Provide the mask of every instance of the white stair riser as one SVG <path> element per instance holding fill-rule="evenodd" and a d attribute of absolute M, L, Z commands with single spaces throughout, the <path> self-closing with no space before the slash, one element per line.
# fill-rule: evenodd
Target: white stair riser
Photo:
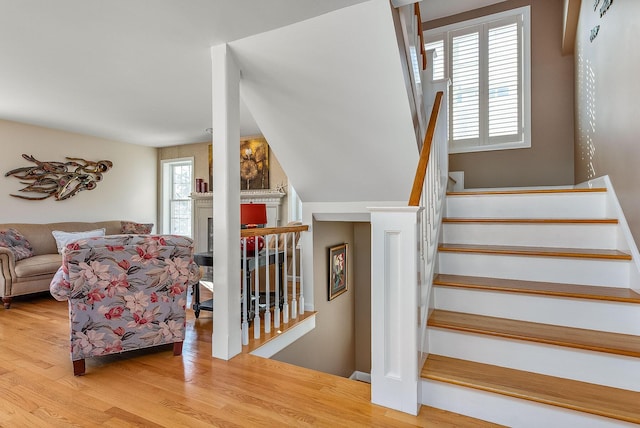
<path fill-rule="evenodd" d="M 640 391 L 640 358 L 637 358 L 538 343 L 521 340 L 515 340 L 486 335 L 429 327 L 429 353 L 455 358 L 531 372 L 635 391 Z"/>
<path fill-rule="evenodd" d="M 508 293 L 485 290 L 479 290 L 434 286 L 434 300 L 435 308 L 450 311 L 562 326 L 627 334 L 640 335 L 640 305 L 631 303 L 532 295 L 520 293 Z"/>
<path fill-rule="evenodd" d="M 606 218 L 606 193 L 570 193 L 548 194 L 498 195 L 450 196 L 446 197 L 446 217 L 467 218 L 578 218 Z"/>
<path fill-rule="evenodd" d="M 629 287 L 630 262 L 618 260 L 602 260 L 556 257 L 538 257 L 503 255 L 445 252 L 439 252 L 438 273 L 442 273 L 471 276 L 476 276 L 549 282 L 620 287 Z"/>
<path fill-rule="evenodd" d="M 616 224 L 509 224 L 487 223 L 464 224 L 460 223 L 444 223 L 442 230 L 442 242 L 450 244 L 510 245 L 552 247 L 583 248 L 616 249 Z"/>
<path fill-rule="evenodd" d="M 520 428 L 565 428 L 569 427 L 592 428 L 608 428 L 637 427 L 637 425 L 603 417 L 515 398 L 437 381 L 423 379 L 420 386 L 422 398 L 422 404 L 438 408 L 503 425 Z"/>

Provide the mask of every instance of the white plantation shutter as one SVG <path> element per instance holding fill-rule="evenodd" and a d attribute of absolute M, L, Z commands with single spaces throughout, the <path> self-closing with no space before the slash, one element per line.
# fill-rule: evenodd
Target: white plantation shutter
<path fill-rule="evenodd" d="M 433 80 L 439 80 L 444 79 L 445 75 L 445 69 L 444 46 L 444 41 L 445 40 L 441 39 L 425 44 L 425 51 L 431 50 L 435 50 L 435 56 L 433 62 Z"/>
<path fill-rule="evenodd" d="M 426 35 L 427 49 L 443 46 L 444 74 L 451 78 L 449 124 L 450 153 L 530 147 L 530 91 L 529 6 L 428 31 Z"/>
<path fill-rule="evenodd" d="M 488 29 L 488 132 L 489 138 L 500 136 L 517 136 L 521 128 L 520 113 L 520 64 L 518 28 L 517 22 Z"/>
<path fill-rule="evenodd" d="M 452 37 L 452 68 L 451 73 L 453 85 L 451 91 L 452 100 L 451 123 L 451 135 L 454 140 L 471 139 L 478 139 L 480 135 L 480 123 L 479 119 L 480 107 L 480 55 L 479 44 L 480 36 L 478 32 Z"/>

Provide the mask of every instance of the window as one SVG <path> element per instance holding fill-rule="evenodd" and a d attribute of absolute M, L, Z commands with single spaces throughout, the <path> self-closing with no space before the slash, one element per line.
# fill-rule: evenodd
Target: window
<path fill-rule="evenodd" d="M 193 189 L 193 158 L 184 158 L 162 161 L 162 229 L 163 233 L 189 236 L 192 236 L 192 212 L 190 195 Z"/>
<path fill-rule="evenodd" d="M 524 7 L 472 20 L 454 24 L 425 32 L 426 49 L 436 49 L 436 58 L 434 62 L 434 79 L 451 78 L 452 84 L 449 94 L 449 125 L 450 153 L 522 148 L 530 147 L 530 30 L 529 7 Z"/>

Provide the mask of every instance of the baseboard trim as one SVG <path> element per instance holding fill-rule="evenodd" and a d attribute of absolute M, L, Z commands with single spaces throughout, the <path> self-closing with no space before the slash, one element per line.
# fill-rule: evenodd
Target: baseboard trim
<path fill-rule="evenodd" d="M 371 384 L 371 375 L 368 373 L 363 372 L 359 371 L 354 371 L 348 379 L 360 381 Z"/>

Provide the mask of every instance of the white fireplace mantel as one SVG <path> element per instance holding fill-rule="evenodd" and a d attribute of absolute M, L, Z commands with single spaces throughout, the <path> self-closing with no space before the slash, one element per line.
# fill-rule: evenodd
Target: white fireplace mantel
<path fill-rule="evenodd" d="M 190 196 L 193 201 L 193 224 L 193 234 L 196 252 L 203 252 L 212 250 L 208 247 L 209 241 L 209 236 L 211 236 L 211 247 L 213 237 L 209 219 L 213 218 L 213 192 L 201 193 L 193 192 Z M 276 227 L 280 226 L 280 207 L 285 193 L 277 190 L 242 190 L 240 194 L 241 203 L 262 203 L 266 204 L 267 210 L 267 227 Z"/>

